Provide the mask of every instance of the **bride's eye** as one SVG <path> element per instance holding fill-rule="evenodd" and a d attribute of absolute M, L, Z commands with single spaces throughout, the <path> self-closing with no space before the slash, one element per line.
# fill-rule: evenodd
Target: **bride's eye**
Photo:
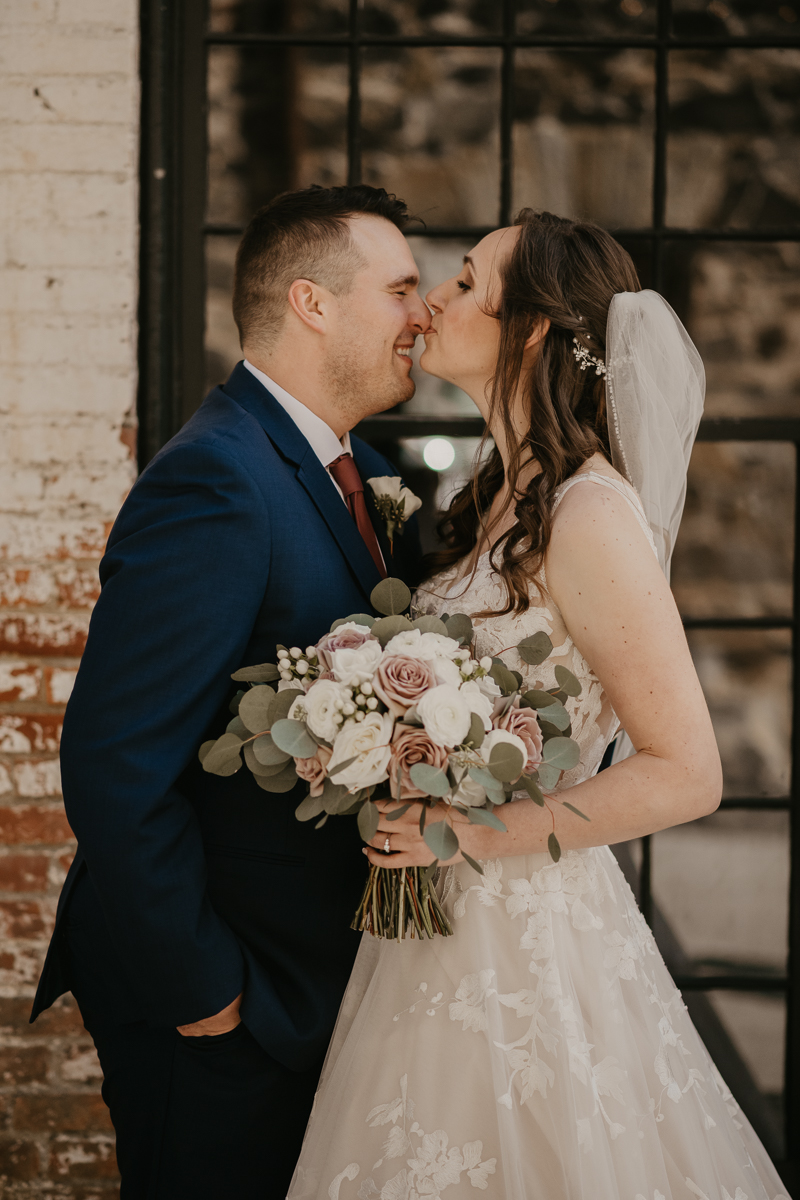
<path fill-rule="evenodd" d="M 457 280 L 457 286 L 463 291 L 467 291 L 471 290 L 468 284 L 463 281 Z"/>

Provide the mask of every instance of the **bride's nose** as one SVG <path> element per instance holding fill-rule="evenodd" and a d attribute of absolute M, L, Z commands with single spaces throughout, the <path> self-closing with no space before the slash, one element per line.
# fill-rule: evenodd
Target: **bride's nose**
<path fill-rule="evenodd" d="M 443 289 L 443 285 L 438 285 L 427 294 L 425 298 L 426 303 L 435 313 L 442 312 L 444 300 L 442 293 Z"/>

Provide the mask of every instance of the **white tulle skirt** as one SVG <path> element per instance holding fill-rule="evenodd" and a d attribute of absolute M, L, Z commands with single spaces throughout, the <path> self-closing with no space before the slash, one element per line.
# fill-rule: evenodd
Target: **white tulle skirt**
<path fill-rule="evenodd" d="M 434 1197 L 456 1200 L 481 1191 L 498 1200 L 776 1200 L 787 1195 L 764 1149 L 705 1051 L 615 859 L 607 847 L 566 853 L 557 866 L 544 854 L 486 862 L 482 880 L 465 864 L 449 870 L 441 887 L 455 936 L 398 944 L 365 938 L 345 997 L 292 1187 L 289 1200 L 419 1200 Z"/>

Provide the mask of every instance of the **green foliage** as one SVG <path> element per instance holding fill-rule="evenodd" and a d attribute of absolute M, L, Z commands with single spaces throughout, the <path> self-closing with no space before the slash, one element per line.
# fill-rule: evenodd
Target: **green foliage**
<path fill-rule="evenodd" d="M 375 836 L 378 830 L 378 826 L 380 817 L 379 811 L 371 801 L 366 801 L 359 810 L 357 820 L 359 832 L 365 843 L 369 843 Z"/>
<path fill-rule="evenodd" d="M 469 855 L 462 848 L 461 851 L 462 856 L 467 863 L 480 875 L 484 875 L 483 867 Z"/>
<path fill-rule="evenodd" d="M 559 768 L 543 762 L 538 768 L 537 773 L 540 786 L 544 791 L 552 791 L 558 783 L 562 772 Z"/>
<path fill-rule="evenodd" d="M 240 701 L 245 694 L 244 689 L 239 689 L 235 694 L 229 704 L 229 710 L 233 715 L 237 715 Z"/>
<path fill-rule="evenodd" d="M 494 815 L 494 813 L 482 808 L 473 808 L 471 807 L 467 809 L 467 817 L 471 823 L 490 827 L 501 832 L 506 832 L 507 828 L 502 821 Z"/>
<path fill-rule="evenodd" d="M 204 771 L 225 777 L 230 776 L 237 772 L 242 766 L 241 754 L 242 740 L 236 734 L 227 732 L 214 741 L 203 743 L 200 749 L 201 761 Z"/>
<path fill-rule="evenodd" d="M 285 764 L 291 756 L 274 744 L 271 734 L 267 733 L 256 739 L 251 744 L 253 754 L 258 763 L 267 767 L 271 767 L 277 764 Z"/>
<path fill-rule="evenodd" d="M 411 601 L 411 594 L 409 588 L 402 580 L 388 576 L 380 582 L 373 590 L 370 596 L 370 602 L 375 610 L 385 615 L 394 615 L 403 613 L 409 608 Z"/>
<path fill-rule="evenodd" d="M 548 838 L 548 850 L 553 861 L 556 863 L 560 860 L 561 854 L 561 848 L 557 838 L 553 831 Z"/>
<path fill-rule="evenodd" d="M 282 793 L 290 791 L 299 782 L 294 766 L 291 761 L 276 774 L 267 776 L 260 774 L 254 776 L 256 783 L 264 790 L 276 793 Z"/>
<path fill-rule="evenodd" d="M 468 773 L 470 778 L 481 785 L 486 792 L 489 799 L 496 804 L 501 804 L 505 802 L 505 797 L 502 786 L 498 780 L 492 775 L 488 769 L 477 767 L 470 767 Z"/>
<path fill-rule="evenodd" d="M 298 687 L 284 689 L 277 693 L 272 704 L 270 716 L 273 723 L 279 720 L 286 718 L 295 700 L 304 695 L 302 688 Z"/>
<path fill-rule="evenodd" d="M 254 743 L 245 743 L 243 750 L 245 762 L 254 775 L 265 777 L 279 775 L 284 769 L 289 761 L 289 757 L 283 753 L 279 761 L 266 764 L 260 762 L 255 755 Z"/>
<path fill-rule="evenodd" d="M 489 760 L 488 767 L 490 773 L 498 781 L 510 783 L 518 779 L 524 768 L 525 762 L 522 752 L 515 746 L 506 742 L 499 742 L 492 749 Z"/>
<path fill-rule="evenodd" d="M 570 724 L 570 719 L 569 714 L 564 706 L 558 702 L 554 702 L 545 708 L 538 709 L 537 711 L 540 721 L 545 721 L 557 729 L 562 731 L 568 728 Z"/>
<path fill-rule="evenodd" d="M 537 783 L 529 776 L 523 774 L 518 781 L 520 787 L 524 789 L 535 803 L 541 807 L 544 807 L 544 799 L 541 791 Z"/>
<path fill-rule="evenodd" d="M 504 695 L 509 695 L 515 692 L 518 686 L 516 677 L 503 663 L 499 658 L 495 658 L 489 673 Z"/>
<path fill-rule="evenodd" d="M 566 801 L 563 802 L 564 807 L 568 809 L 586 821 L 589 822 L 591 819 L 576 807 L 570 803 Z"/>
<path fill-rule="evenodd" d="M 272 719 L 272 706 L 277 698 L 275 691 L 271 687 L 264 685 L 260 685 L 252 688 L 243 696 L 240 702 L 238 715 L 248 729 L 253 733 L 260 733 L 269 729 Z"/>
<path fill-rule="evenodd" d="M 309 794 L 303 799 L 298 807 L 295 811 L 295 816 L 299 821 L 304 822 L 311 820 L 321 815 L 324 810 L 322 797 L 314 797 Z"/>
<path fill-rule="evenodd" d="M 450 782 L 445 771 L 437 767 L 421 763 L 416 763 L 411 766 L 409 774 L 414 785 L 422 790 L 428 795 L 439 797 L 445 797 L 450 791 Z"/>
<path fill-rule="evenodd" d="M 330 630 L 331 633 L 340 626 L 344 624 L 351 623 L 363 625 L 371 629 L 375 621 L 375 617 L 368 614 L 356 613 L 337 620 L 332 623 Z"/>
<path fill-rule="evenodd" d="M 274 722 L 271 729 L 271 736 L 274 743 L 278 748 L 294 758 L 310 758 L 317 752 L 317 743 L 308 732 L 304 722 L 285 718 Z"/>
<path fill-rule="evenodd" d="M 543 750 L 543 756 L 545 763 L 561 770 L 569 770 L 577 766 L 580 759 L 580 748 L 577 742 L 569 738 L 561 737 L 555 737 L 546 743 Z"/>
<path fill-rule="evenodd" d="M 457 836 L 447 821 L 441 820 L 426 826 L 423 836 L 426 844 L 437 859 L 445 861 L 453 857 L 459 851 L 459 844 Z"/>
<path fill-rule="evenodd" d="M 475 749 L 479 748 L 483 742 L 486 734 L 482 718 L 474 712 L 471 717 L 470 729 L 466 741 L 470 745 Z"/>
<path fill-rule="evenodd" d="M 582 690 L 581 685 L 577 679 L 568 669 L 561 665 L 555 666 L 555 677 L 561 691 L 565 692 L 567 696 L 576 697 L 580 695 Z"/>
<path fill-rule="evenodd" d="M 372 634 L 380 641 L 382 647 L 385 647 L 390 640 L 399 633 L 413 628 L 412 622 L 406 617 L 402 615 L 389 615 L 376 620 L 371 630 Z"/>
<path fill-rule="evenodd" d="M 226 727 L 226 732 L 234 733 L 243 740 L 249 737 L 249 732 L 239 717 L 235 716 L 228 724 Z"/>
<path fill-rule="evenodd" d="M 517 651 L 524 662 L 533 666 L 538 666 L 549 657 L 553 649 L 552 641 L 543 630 L 521 640 L 517 645 Z"/>
<path fill-rule="evenodd" d="M 441 619 L 433 615 L 424 615 L 413 620 L 412 626 L 418 629 L 423 633 L 429 632 L 447 636 L 448 632 L 447 627 Z"/>
<path fill-rule="evenodd" d="M 325 811 L 332 815 L 341 815 L 353 809 L 356 803 L 356 799 L 345 786 L 336 784 L 329 778 L 324 781 L 322 796 Z"/>
<path fill-rule="evenodd" d="M 467 645 L 471 643 L 473 636 L 473 628 L 471 619 L 465 614 L 457 613 L 443 619 L 445 625 L 447 636 L 459 642 L 463 645 Z"/>
<path fill-rule="evenodd" d="M 266 664 L 255 665 L 243 668 L 232 674 L 231 678 L 238 682 L 266 683 L 276 681 L 281 677 L 277 666 L 272 663 L 264 663 Z"/>

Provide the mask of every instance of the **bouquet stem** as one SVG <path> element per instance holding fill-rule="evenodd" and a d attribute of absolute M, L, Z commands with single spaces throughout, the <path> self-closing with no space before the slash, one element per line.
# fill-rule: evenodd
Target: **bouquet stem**
<path fill-rule="evenodd" d="M 410 938 L 419 937 L 449 936 L 454 932 L 441 905 L 435 889 L 425 876 L 424 868 L 396 869 L 371 866 L 360 904 L 350 928 L 378 937 L 403 940 L 408 929 Z"/>

